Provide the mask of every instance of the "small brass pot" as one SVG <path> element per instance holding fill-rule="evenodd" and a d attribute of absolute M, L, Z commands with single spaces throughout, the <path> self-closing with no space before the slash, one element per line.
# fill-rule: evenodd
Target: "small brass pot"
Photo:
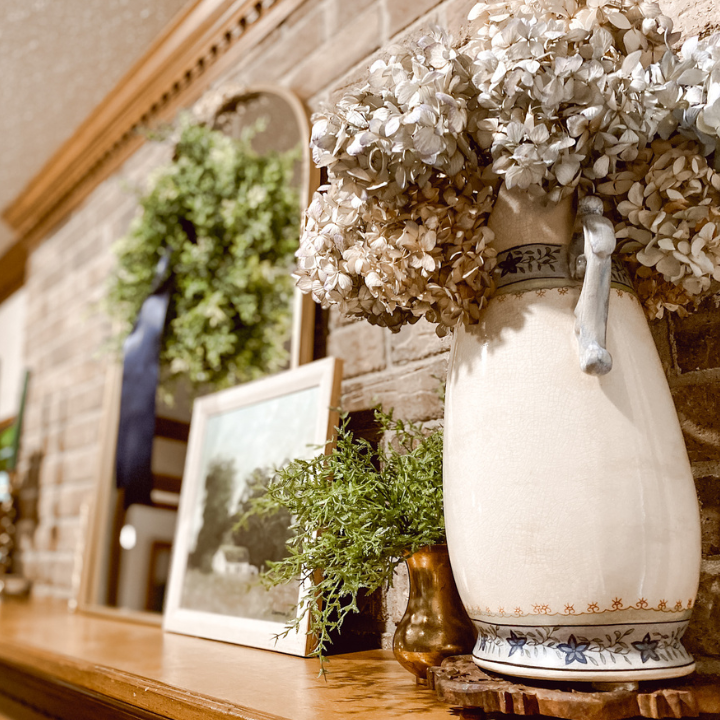
<path fill-rule="evenodd" d="M 440 544 L 423 547 L 405 559 L 408 569 L 410 584 L 409 598 L 406 611 L 394 634 L 393 649 L 396 658 L 401 665 L 416 676 L 421 684 L 427 680 L 427 668 L 438 665 L 448 656 L 471 653 L 477 636 L 477 631 L 460 600 L 450 565 L 447 545 Z"/>

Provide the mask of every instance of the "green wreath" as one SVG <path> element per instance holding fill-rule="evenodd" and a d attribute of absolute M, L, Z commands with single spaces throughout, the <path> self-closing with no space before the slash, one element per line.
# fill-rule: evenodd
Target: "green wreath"
<path fill-rule="evenodd" d="M 115 244 L 117 263 L 107 295 L 109 310 L 124 323 L 124 336 L 129 332 L 151 287 L 157 263 L 166 248 L 171 250 L 174 279 L 167 325 L 161 342 L 160 361 L 164 382 L 184 376 L 195 386 L 227 387 L 278 370 L 287 362 L 293 288 L 291 269 L 299 235 L 299 195 L 291 180 L 299 150 L 259 155 L 251 149 L 252 129 L 237 140 L 211 128 L 183 120 L 172 163 L 153 174 L 150 191 L 138 199 L 142 210 L 132 223 L 129 232 Z"/>

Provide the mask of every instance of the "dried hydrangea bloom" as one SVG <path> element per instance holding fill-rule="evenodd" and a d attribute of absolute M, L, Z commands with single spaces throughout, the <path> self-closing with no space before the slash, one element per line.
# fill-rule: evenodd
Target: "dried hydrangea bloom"
<path fill-rule="evenodd" d="M 689 314 L 688 307 L 694 306 L 699 298 L 689 296 L 681 286 L 668 282 L 645 266 L 638 266 L 632 274 L 633 282 L 637 293 L 646 315 L 650 320 L 663 318 L 665 311 L 673 312 L 684 318 Z"/>
<path fill-rule="evenodd" d="M 473 83 L 478 89 L 481 110 L 469 119 L 469 129 L 478 144 L 492 155 L 494 171 L 502 176 L 508 186 L 547 192 L 556 200 L 573 192 L 583 175 L 593 181 L 616 171 L 618 163 L 631 161 L 656 133 L 658 127 L 675 107 L 655 102 L 653 117 L 646 117 L 643 104 L 648 83 L 646 67 L 663 56 L 673 23 L 660 13 L 657 4 L 598 0 L 587 5 L 571 0 L 520 2 L 516 0 L 496 0 L 477 4 L 469 17 L 475 21 L 475 35 L 464 49 L 472 58 Z"/>
<path fill-rule="evenodd" d="M 405 322 L 413 322 L 423 316 L 438 324 L 439 335 L 459 323 L 472 324 L 479 321 L 480 311 L 493 289 L 490 273 L 494 266 L 495 251 L 489 246 L 494 236 L 486 224 L 494 199 L 494 186 L 480 182 L 471 184 L 458 177 L 454 182 L 444 179 L 436 185 L 427 182 L 422 189 L 416 184 L 406 188 L 404 204 L 395 207 L 374 196 L 363 201 L 339 182 L 321 188 L 308 208 L 305 229 L 297 255 L 298 286 L 323 306 L 337 305 L 343 313 L 367 318 L 370 322 L 397 330 Z"/>
<path fill-rule="evenodd" d="M 705 156 L 714 150 L 720 134 L 720 35 L 701 40 L 696 37 L 686 40 L 678 55 L 668 51 L 653 78 L 653 90 L 659 93 L 679 95 L 680 99 L 676 103 L 673 115 L 676 128 L 687 136 L 696 138 L 703 146 Z"/>
<path fill-rule="evenodd" d="M 638 158 L 591 189 L 605 200 L 606 213 L 614 220 L 620 256 L 624 258 L 634 278 L 634 283 L 649 318 L 661 317 L 666 310 L 686 314 L 684 308 L 697 302 L 701 295 L 714 291 L 720 257 L 717 247 L 717 231 L 720 196 L 720 176 L 709 167 L 699 144 L 676 134 L 671 141 L 655 140 L 650 146 L 639 152 Z"/>
<path fill-rule="evenodd" d="M 622 219 L 616 226 L 616 236 L 625 242 L 625 250 L 634 252 L 638 262 L 647 268 L 654 268 L 667 283 L 680 287 L 686 296 L 693 297 L 708 291 L 713 280 L 720 280 L 720 175 L 709 167 L 697 143 L 677 137 L 672 141 L 654 141 L 650 149 L 649 163 L 637 165 L 644 171 L 632 181 L 625 198 L 617 202 L 617 211 Z"/>
<path fill-rule="evenodd" d="M 452 48 L 450 38 L 437 30 L 405 46 L 393 48 L 387 60 L 378 60 L 371 66 L 367 82 L 350 94 L 345 96 L 332 109 L 315 115 L 311 144 L 314 160 L 319 167 L 326 167 L 330 177 L 342 179 L 346 190 L 361 196 L 376 196 L 392 202 L 412 184 L 423 186 L 434 172 L 453 177 L 459 173 L 469 157 L 473 164 L 477 160 L 465 141 L 468 106 L 474 95 L 467 66 L 469 60 Z"/>

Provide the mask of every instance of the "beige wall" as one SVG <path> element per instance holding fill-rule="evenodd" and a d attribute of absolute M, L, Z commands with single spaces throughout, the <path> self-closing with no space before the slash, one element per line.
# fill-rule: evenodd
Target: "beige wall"
<path fill-rule="evenodd" d="M 21 396 L 25 365 L 24 354 L 24 343 L 26 320 L 26 289 L 21 288 L 0 304 L 0 421 L 13 417 L 17 414 Z"/>
<path fill-rule="evenodd" d="M 109 245 L 124 232 L 134 209 L 132 197 L 122 187 L 127 178 L 136 181 L 167 156 L 165 150 L 146 146 L 114 177 L 98 187 L 89 199 L 32 254 L 28 270 L 26 359 L 34 374 L 29 404 L 24 449 L 24 468 L 27 473 L 33 453 L 44 452 L 39 479 L 39 522 L 35 530 L 29 525 L 23 540 L 23 561 L 27 573 L 36 580 L 36 592 L 70 596 L 73 554 L 79 540 L 80 505 L 91 497 L 98 458 L 98 429 L 107 356 L 100 351 L 109 327 L 98 307 L 111 261 Z M 276 83 L 292 89 L 313 108 L 359 74 L 389 41 L 433 22 L 458 31 L 473 0 L 309 0 L 242 59 L 225 79 L 247 84 Z M 690 635 L 694 650 L 720 656 L 720 416 L 720 313 L 711 302 L 704 311 L 688 319 L 657 322 L 653 330 L 667 371 L 686 437 L 703 507 L 703 576 L 700 599 Z M 395 408 L 399 416 L 415 420 L 437 420 L 443 413 L 437 390 L 446 368 L 448 343 L 437 339 L 431 328 L 422 322 L 395 335 L 362 322 L 349 322 L 331 315 L 327 351 L 346 360 L 346 378 L 343 385 L 343 406 L 350 411 L 371 408 L 377 401 Z M 711 0 L 696 2 L 673 0 L 661 4 L 680 13 L 678 27 L 687 32 L 720 25 L 720 7 Z M 391 597 L 387 607 L 392 619 L 399 617 L 398 601 Z M 379 610 L 375 620 L 385 622 Z"/>

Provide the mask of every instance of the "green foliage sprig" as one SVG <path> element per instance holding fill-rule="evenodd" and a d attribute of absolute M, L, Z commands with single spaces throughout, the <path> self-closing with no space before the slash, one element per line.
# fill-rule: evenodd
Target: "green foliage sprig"
<path fill-rule="evenodd" d="M 281 368 L 288 354 L 282 345 L 290 334 L 292 285 L 290 274 L 299 233 L 299 196 L 291 181 L 298 151 L 259 155 L 251 149 L 252 131 L 238 140 L 184 118 L 172 163 L 154 174 L 149 192 L 139 199 L 142 212 L 134 221 L 127 235 L 116 244 L 117 266 L 107 294 L 107 306 L 129 332 L 141 305 L 150 290 L 157 263 L 166 247 L 173 252 L 174 285 L 171 299 L 170 320 L 163 339 L 160 358 L 166 377 L 186 376 L 194 385 L 210 383 L 218 388 L 233 385 Z"/>
<path fill-rule="evenodd" d="M 313 653 L 323 661 L 333 630 L 339 629 L 348 613 L 357 612 L 358 593 L 363 589 L 371 592 L 392 582 L 393 570 L 402 559 L 422 546 L 446 542 L 442 498 L 442 466 L 443 438 L 441 428 L 426 434 L 421 426 L 393 419 L 392 415 L 376 411 L 376 419 L 382 427 L 386 440 L 377 450 L 366 440 L 353 437 L 346 415 L 341 422 L 336 445 L 327 456 L 320 455 L 308 460 L 296 460 L 279 470 L 263 496 L 255 500 L 251 514 L 287 511 L 293 516 L 292 535 L 287 544 L 288 556 L 273 564 L 263 577 L 269 586 L 293 581 L 315 579 L 309 593 L 301 602 L 297 617 L 289 623 L 283 635 L 296 630 L 305 616 L 309 616 L 309 633 L 316 637 L 317 644 Z"/>

